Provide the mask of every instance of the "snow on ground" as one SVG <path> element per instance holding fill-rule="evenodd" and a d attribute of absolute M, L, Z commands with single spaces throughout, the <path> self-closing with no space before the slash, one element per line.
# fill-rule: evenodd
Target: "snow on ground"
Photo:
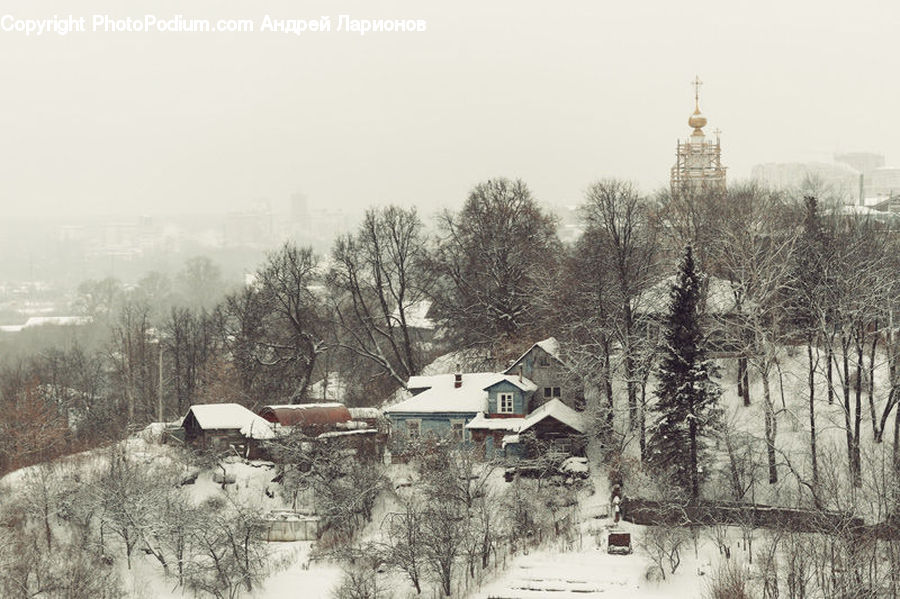
<path fill-rule="evenodd" d="M 273 561 L 280 561 L 284 567 L 267 578 L 261 587 L 250 596 L 258 598 L 282 598 L 293 597 L 328 598 L 333 588 L 339 583 L 341 576 L 341 568 L 335 564 L 308 561 L 309 555 L 314 545 L 312 542 L 295 542 L 293 543 L 273 543 Z"/>
<path fill-rule="evenodd" d="M 470 595 L 471 599 L 559 599 L 592 598 L 667 599 L 675 597 L 701 597 L 705 589 L 707 580 L 697 572 L 710 572 L 710 553 L 716 550 L 707 543 L 699 542 L 699 559 L 694 556 L 693 545 L 682 549 L 682 562 L 675 574 L 660 582 L 651 581 L 645 576 L 649 563 L 639 546 L 632 555 L 608 555 L 604 542 L 597 547 L 592 536 L 585 536 L 582 550 L 570 552 L 541 550 L 514 557 L 508 562 L 506 571 L 496 576 L 494 581 Z M 633 545 L 638 543 L 644 528 L 622 522 L 616 531 L 632 533 Z M 606 528 L 602 525 L 597 532 L 597 538 L 604 540 Z"/>

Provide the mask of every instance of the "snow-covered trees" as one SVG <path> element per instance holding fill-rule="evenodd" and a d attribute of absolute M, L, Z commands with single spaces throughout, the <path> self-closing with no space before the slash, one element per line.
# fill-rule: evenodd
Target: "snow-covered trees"
<path fill-rule="evenodd" d="M 657 416 L 648 443 L 648 456 L 650 464 L 657 469 L 671 472 L 679 485 L 695 501 L 699 498 L 705 440 L 717 420 L 719 387 L 712 379 L 715 366 L 707 359 L 704 336 L 699 321 L 701 280 L 695 266 L 691 247 L 687 246 L 680 264 L 677 279 L 672 291 L 672 305 L 666 324 L 663 354 L 658 373 L 657 402 L 653 408 Z"/>

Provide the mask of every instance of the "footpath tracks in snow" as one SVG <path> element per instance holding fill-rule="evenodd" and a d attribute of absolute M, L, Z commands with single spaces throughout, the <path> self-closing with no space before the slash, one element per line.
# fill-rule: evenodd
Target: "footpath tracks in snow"
<path fill-rule="evenodd" d="M 480 599 L 536 599 L 540 598 L 565 599 L 602 597 L 607 598 L 623 596 L 623 592 L 631 585 L 627 576 L 619 576 L 607 570 L 600 572 L 596 567 L 576 558 L 573 562 L 567 563 L 563 560 L 544 560 L 540 562 L 529 560 L 513 568 L 504 574 L 502 583 L 486 587 L 487 592 L 475 595 Z"/>

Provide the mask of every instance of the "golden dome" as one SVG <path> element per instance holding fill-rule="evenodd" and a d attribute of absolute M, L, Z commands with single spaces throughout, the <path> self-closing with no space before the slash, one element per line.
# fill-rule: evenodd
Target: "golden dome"
<path fill-rule="evenodd" d="M 695 129 L 695 132 L 703 127 L 707 124 L 707 120 L 705 116 L 704 117 L 697 106 L 694 112 L 689 118 L 688 122 L 689 126 Z"/>

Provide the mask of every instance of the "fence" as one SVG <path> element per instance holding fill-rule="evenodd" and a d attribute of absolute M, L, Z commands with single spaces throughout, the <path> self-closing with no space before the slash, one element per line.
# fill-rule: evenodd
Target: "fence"
<path fill-rule="evenodd" d="M 724 502 L 703 502 L 685 505 L 635 498 L 624 498 L 621 504 L 622 519 L 640 525 L 714 525 L 719 524 L 768 528 L 798 532 L 832 533 L 841 530 L 862 532 L 867 529 L 862 519 L 846 513 L 796 508 L 785 508 L 756 504 L 747 504 Z"/>

